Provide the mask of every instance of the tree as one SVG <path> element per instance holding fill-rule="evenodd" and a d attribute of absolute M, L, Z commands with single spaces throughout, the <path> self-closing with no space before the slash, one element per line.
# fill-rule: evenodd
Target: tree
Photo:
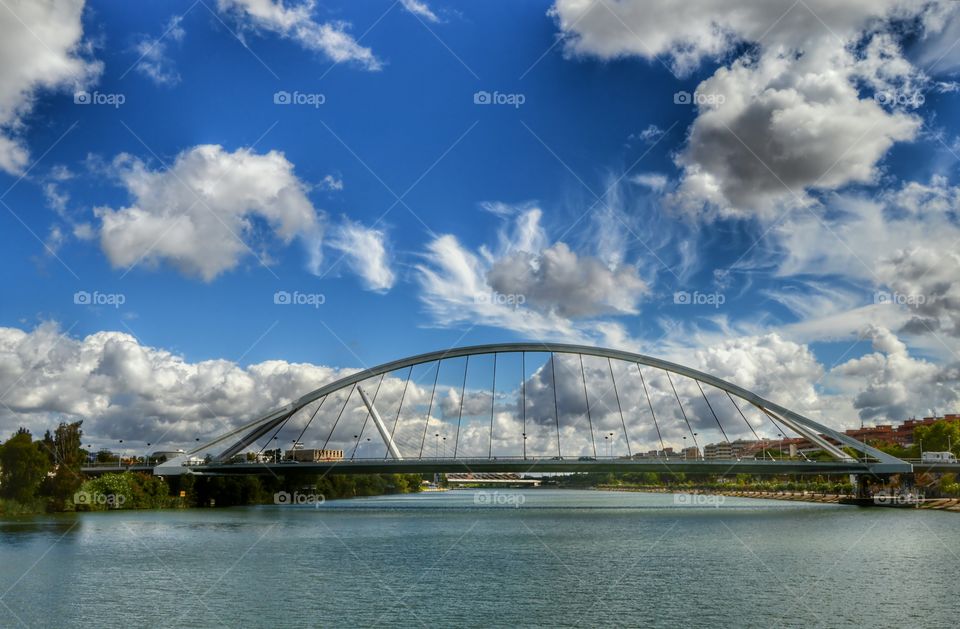
<path fill-rule="evenodd" d="M 960 452 L 960 422 L 950 421 L 940 421 L 929 425 L 916 427 L 914 431 L 914 442 L 919 446 L 922 440 L 922 451 L 945 451 L 952 450 L 955 454 Z"/>
<path fill-rule="evenodd" d="M 50 466 L 48 457 L 42 452 L 38 444 L 34 443 L 29 432 L 21 428 L 0 448 L 0 465 L 3 469 L 0 473 L 0 493 L 5 497 L 24 503 L 28 502 L 36 498 L 38 486 L 45 477 Z"/>
<path fill-rule="evenodd" d="M 66 503 L 80 487 L 84 480 L 81 471 L 83 456 L 81 445 L 82 432 L 81 428 L 82 420 L 69 424 L 61 422 L 53 434 L 53 456 L 55 467 L 54 475 L 47 484 L 46 493 L 50 496 L 54 509 L 61 511 Z"/>

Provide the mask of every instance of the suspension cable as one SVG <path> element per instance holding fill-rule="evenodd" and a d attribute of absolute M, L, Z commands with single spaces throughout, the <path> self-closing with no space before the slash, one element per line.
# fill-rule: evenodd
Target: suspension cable
<path fill-rule="evenodd" d="M 661 446 L 661 450 L 665 452 L 665 447 L 650 397 L 645 382 L 639 363 L 635 363 L 640 376 L 642 385 L 655 426 L 659 442 Z"/>
<path fill-rule="evenodd" d="M 682 415 L 694 442 L 699 454 L 699 445 L 697 441 L 696 434 L 693 430 L 678 394 L 678 393 L 670 375 L 669 371 L 664 370 L 665 373 L 673 391 Z"/>
<path fill-rule="evenodd" d="M 629 439 L 627 433 L 624 416 L 612 367 L 612 360 L 608 357 L 607 359 L 616 399 L 623 429 L 628 452 L 628 457 L 632 458 L 632 454 Z"/>
<path fill-rule="evenodd" d="M 494 351 L 493 358 L 493 372 L 491 394 L 491 406 L 490 431 L 488 453 L 488 459 L 492 457 L 492 440 L 494 420 L 495 404 L 496 366 L 497 368 L 497 353 Z"/>
<path fill-rule="evenodd" d="M 726 393 L 728 397 L 753 434 L 756 439 L 760 442 L 760 437 L 749 422 L 740 408 L 728 390 Z"/>
<path fill-rule="evenodd" d="M 730 442 L 720 422 L 718 417 L 703 390 L 699 380 L 695 380 L 696 383 L 711 413 L 716 421 L 725 440 L 729 444 Z"/>
<path fill-rule="evenodd" d="M 461 426 L 463 409 L 465 396 L 465 389 L 467 377 L 469 361 L 469 355 L 466 356 L 464 371 L 463 383 L 461 391 L 458 417 L 458 421 L 454 447 L 453 458 L 456 459 L 458 450 L 459 436 Z"/>
<path fill-rule="evenodd" d="M 552 351 L 550 355 L 553 389 L 553 393 L 555 404 L 555 416 L 557 432 L 557 439 L 558 457 L 562 458 L 560 440 L 559 412 L 557 398 L 557 392 L 556 373 L 554 357 L 554 353 Z"/>
<path fill-rule="evenodd" d="M 585 371 L 583 361 L 583 354 L 578 354 L 580 362 L 582 379 L 584 390 L 585 401 L 589 427 L 591 434 L 591 440 L 593 448 L 593 457 L 596 458 L 596 443 L 592 424 L 592 420 L 585 379 Z"/>
<path fill-rule="evenodd" d="M 523 439 L 523 458 L 526 459 L 526 443 L 527 439 L 526 428 L 526 406 L 525 383 L 526 378 L 525 365 L 525 352 L 521 352 L 521 389 L 522 417 L 523 431 L 522 435 Z"/>
<path fill-rule="evenodd" d="M 309 420 L 300 433 L 298 437 L 295 442 L 295 444 L 300 442 L 307 429 L 319 412 L 323 405 L 329 394 L 323 397 L 314 412 L 311 416 Z"/>
<path fill-rule="evenodd" d="M 391 441 L 395 437 L 400 415 L 402 411 L 402 407 L 407 389 L 409 385 L 412 373 L 413 366 L 412 364 L 408 370 L 408 375 L 405 382 L 393 427 L 390 434 Z M 389 455 L 389 448 L 387 448 L 385 454 L 384 459 L 387 459 Z"/>
<path fill-rule="evenodd" d="M 353 392 L 357 388 L 355 383 L 351 388 L 338 414 L 327 438 L 325 441 L 322 449 L 327 449 L 327 446 L 333 435 L 336 427 L 351 397 Z"/>
<path fill-rule="evenodd" d="M 356 443 L 351 456 L 351 461 L 354 460 L 357 450 L 362 439 L 366 424 L 370 418 L 371 414 L 368 408 L 364 421 L 358 434 Z M 381 376 L 370 405 L 375 405 L 378 394 L 386 374 L 384 372 Z"/>
<path fill-rule="evenodd" d="M 422 439 L 418 459 L 422 459 L 422 455 L 428 428 L 429 426 L 429 421 L 432 411 L 432 407 L 433 403 L 439 376 L 441 359 L 437 361 L 436 374 L 427 411 Z"/>

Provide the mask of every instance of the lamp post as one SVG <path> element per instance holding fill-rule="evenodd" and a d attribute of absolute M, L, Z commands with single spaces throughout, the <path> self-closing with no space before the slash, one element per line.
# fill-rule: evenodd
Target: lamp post
<path fill-rule="evenodd" d="M 604 435 L 605 449 L 607 452 L 607 456 L 609 459 L 610 453 L 610 446 L 609 437 L 606 435 Z"/>
<path fill-rule="evenodd" d="M 608 459 L 613 457 L 612 450 L 613 452 L 614 434 L 613 432 L 608 432 L 610 438 L 609 443 Z"/>
<path fill-rule="evenodd" d="M 448 437 L 444 436 L 442 438 L 443 449 L 442 447 L 442 454 L 443 458 L 446 458 L 446 447 L 445 443 L 447 438 Z"/>
<path fill-rule="evenodd" d="M 526 454 L 526 445 L 527 435 L 524 431 L 524 433 L 522 433 L 523 441 L 523 458 L 525 461 L 527 457 Z"/>
<path fill-rule="evenodd" d="M 682 436 L 683 442 L 683 459 L 686 460 L 687 458 L 686 436 L 684 436 L 686 435 Z"/>
<path fill-rule="evenodd" d="M 435 454 L 434 459 L 439 458 L 439 433 L 435 433 Z"/>
<path fill-rule="evenodd" d="M 778 440 L 779 456 L 778 460 L 782 460 L 782 433 L 778 433 Z"/>

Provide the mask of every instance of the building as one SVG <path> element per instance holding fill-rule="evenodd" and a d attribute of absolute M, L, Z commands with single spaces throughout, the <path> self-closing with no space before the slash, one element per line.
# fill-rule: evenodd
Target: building
<path fill-rule="evenodd" d="M 344 450 L 316 449 L 294 448 L 285 452 L 285 460 L 289 460 L 301 462 L 314 462 L 339 461 L 343 459 Z"/>

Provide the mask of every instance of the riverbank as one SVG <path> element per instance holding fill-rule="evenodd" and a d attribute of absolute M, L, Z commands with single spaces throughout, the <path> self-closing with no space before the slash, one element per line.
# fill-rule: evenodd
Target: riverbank
<path fill-rule="evenodd" d="M 802 502 L 839 504 L 841 499 L 853 497 L 843 494 L 824 494 L 806 491 L 802 492 L 778 491 L 728 490 L 712 489 L 671 487 L 667 486 L 653 487 L 634 487 L 611 485 L 597 485 L 595 489 L 605 491 L 637 492 L 644 493 L 673 493 L 715 495 L 744 498 L 767 499 Z M 931 510 L 943 510 L 955 512 L 960 512 L 960 498 L 944 498 L 942 499 L 930 499 L 919 504 L 915 508 Z"/>

